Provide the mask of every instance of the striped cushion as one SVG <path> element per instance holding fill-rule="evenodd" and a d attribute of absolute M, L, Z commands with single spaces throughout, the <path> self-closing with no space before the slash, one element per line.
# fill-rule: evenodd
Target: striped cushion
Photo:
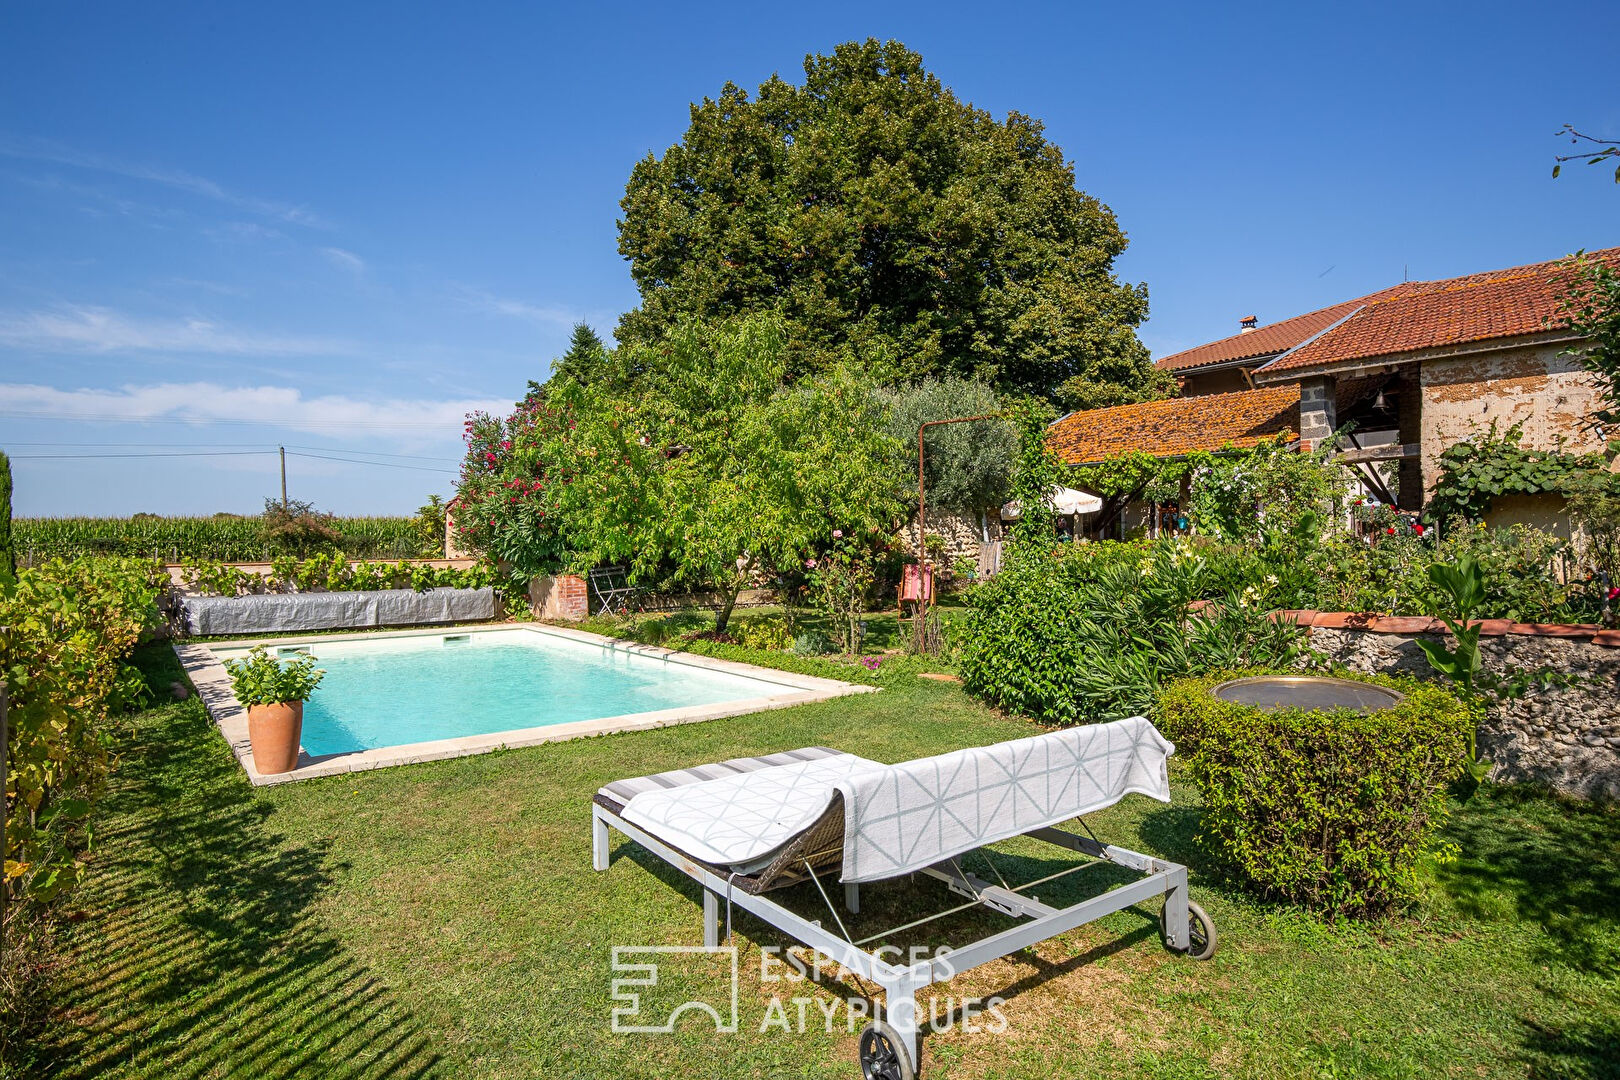
<path fill-rule="evenodd" d="M 775 766 L 794 764 L 839 755 L 843 752 L 824 747 L 811 747 L 756 757 L 739 758 L 641 777 L 616 781 L 602 787 L 598 793 L 622 805 L 628 803 L 633 796 L 641 792 L 661 788 L 672 788 Z"/>

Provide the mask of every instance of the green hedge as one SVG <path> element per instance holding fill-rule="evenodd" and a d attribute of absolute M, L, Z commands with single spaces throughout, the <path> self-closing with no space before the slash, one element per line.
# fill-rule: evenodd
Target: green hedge
<path fill-rule="evenodd" d="M 131 518 L 19 518 L 14 520 L 12 543 L 18 559 L 38 564 L 52 558 L 77 558 L 87 556 L 126 556 L 177 562 L 200 560 L 237 561 L 265 561 L 279 552 L 264 536 L 257 516 L 169 517 L 138 515 Z M 423 537 L 415 517 L 351 517 L 330 520 L 341 535 L 344 554 L 357 558 L 402 558 L 423 555 Z"/>
<path fill-rule="evenodd" d="M 1200 840 L 1216 857 L 1267 895 L 1332 915 L 1377 915 L 1412 897 L 1416 866 L 1431 832 L 1447 813 L 1447 785 L 1459 775 L 1467 737 L 1477 720 L 1470 707 L 1436 684 L 1379 677 L 1346 676 L 1395 688 L 1407 696 L 1397 707 L 1364 715 L 1350 711 L 1265 710 L 1217 701 L 1208 691 L 1231 673 L 1179 681 L 1160 693 L 1157 725 L 1189 758 L 1190 773 L 1201 790 L 1205 804 Z"/>
<path fill-rule="evenodd" d="M 1056 553 L 1016 551 L 1008 569 L 969 590 L 967 601 L 971 611 L 961 630 L 961 672 L 967 689 L 993 705 L 1048 723 L 1069 724 L 1111 720 L 1150 712 L 1160 684 L 1175 678 L 1238 666 L 1289 666 L 1307 655 L 1304 634 L 1292 623 L 1272 620 L 1264 609 L 1242 597 L 1223 597 L 1195 614 L 1188 605 L 1211 592 L 1211 568 L 1196 546 L 1184 540 L 1160 545 L 1061 545 Z"/>

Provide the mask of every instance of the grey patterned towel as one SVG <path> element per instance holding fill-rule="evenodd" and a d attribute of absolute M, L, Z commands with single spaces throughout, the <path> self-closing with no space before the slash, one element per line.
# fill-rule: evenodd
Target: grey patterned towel
<path fill-rule="evenodd" d="M 745 868 L 767 860 L 823 814 L 836 791 L 845 798 L 844 882 L 863 882 L 898 876 L 1000 840 L 1106 807 L 1133 791 L 1168 803 L 1167 759 L 1175 750 L 1144 717 L 1074 728 L 887 766 L 854 755 L 838 754 L 634 794 L 624 808 L 624 817 L 678 848 L 712 864 Z"/>

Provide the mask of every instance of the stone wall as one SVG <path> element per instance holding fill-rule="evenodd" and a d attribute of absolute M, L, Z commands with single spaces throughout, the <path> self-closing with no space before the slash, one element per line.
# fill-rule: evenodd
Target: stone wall
<path fill-rule="evenodd" d="M 948 574 L 957 560 L 963 558 L 979 562 L 982 539 L 980 522 L 953 514 L 929 512 L 926 526 L 928 533 L 940 535 L 945 541 L 944 553 L 940 560 L 940 570 Z M 917 522 L 914 516 L 900 536 L 908 552 L 915 552 L 917 547 Z M 989 540 L 993 542 L 1004 539 L 1000 519 L 993 516 L 987 522 Z"/>
<path fill-rule="evenodd" d="M 1493 779 L 1542 783 L 1569 794 L 1587 798 L 1620 799 L 1620 649 L 1598 644 L 1590 633 L 1581 637 L 1508 633 L 1481 639 L 1482 660 L 1487 669 L 1501 674 L 1511 667 L 1535 670 L 1544 666 L 1581 676 L 1587 682 L 1569 689 L 1531 690 L 1523 697 L 1492 706 L 1479 734 L 1479 754 L 1493 763 Z M 1433 677 L 1433 672 L 1414 635 L 1316 626 L 1309 630 L 1312 645 L 1357 671 Z"/>

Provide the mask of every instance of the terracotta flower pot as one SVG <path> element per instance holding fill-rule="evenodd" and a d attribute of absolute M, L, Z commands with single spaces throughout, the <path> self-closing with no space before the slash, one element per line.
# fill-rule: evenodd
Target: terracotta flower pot
<path fill-rule="evenodd" d="M 296 765 L 300 743 L 303 707 L 303 702 L 248 706 L 249 734 L 254 766 L 260 774 L 268 775 L 291 771 Z"/>

